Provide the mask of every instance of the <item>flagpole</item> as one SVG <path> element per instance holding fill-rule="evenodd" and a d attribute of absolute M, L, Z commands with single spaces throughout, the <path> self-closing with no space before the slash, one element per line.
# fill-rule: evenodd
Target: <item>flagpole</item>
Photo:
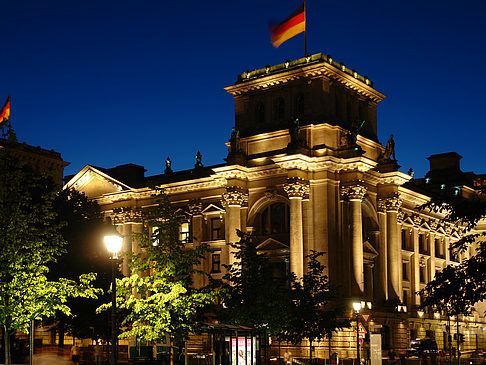
<path fill-rule="evenodd" d="M 305 57 L 307 57 L 307 28 L 306 11 L 306 0 L 304 0 L 304 19 L 305 25 L 304 34 L 305 52 Z"/>

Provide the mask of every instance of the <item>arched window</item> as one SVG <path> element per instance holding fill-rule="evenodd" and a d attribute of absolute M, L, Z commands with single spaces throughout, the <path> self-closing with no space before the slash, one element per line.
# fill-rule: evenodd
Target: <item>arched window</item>
<path fill-rule="evenodd" d="M 276 100 L 275 107 L 275 111 L 274 116 L 276 120 L 283 120 L 285 116 L 285 103 L 283 98 L 281 97 L 280 97 Z"/>
<path fill-rule="evenodd" d="M 260 101 L 257 105 L 256 110 L 256 119 L 257 123 L 262 124 L 264 123 L 265 119 L 265 107 L 263 103 L 261 102 Z"/>
<path fill-rule="evenodd" d="M 296 99 L 296 110 L 297 116 L 301 117 L 302 116 L 304 115 L 304 96 L 303 94 L 299 94 Z"/>
<path fill-rule="evenodd" d="M 270 205 L 262 212 L 261 217 L 261 234 L 270 234 L 289 233 L 289 206 L 283 203 L 276 203 Z"/>

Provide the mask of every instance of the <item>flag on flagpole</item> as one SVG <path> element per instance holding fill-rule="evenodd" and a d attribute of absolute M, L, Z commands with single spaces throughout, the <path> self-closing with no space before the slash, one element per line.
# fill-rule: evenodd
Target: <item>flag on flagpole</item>
<path fill-rule="evenodd" d="M 2 123 L 9 120 L 10 116 L 10 94 L 5 103 L 0 111 L 0 123 Z"/>
<path fill-rule="evenodd" d="M 277 48 L 284 42 L 289 39 L 302 32 L 305 32 L 305 8 L 303 3 L 299 8 L 295 10 L 292 14 L 283 21 L 277 25 L 270 25 L 271 41 L 273 46 Z"/>

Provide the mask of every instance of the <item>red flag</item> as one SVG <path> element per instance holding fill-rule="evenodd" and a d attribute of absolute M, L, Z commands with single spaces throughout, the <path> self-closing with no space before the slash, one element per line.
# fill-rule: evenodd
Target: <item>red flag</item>
<path fill-rule="evenodd" d="M 300 33 L 305 31 L 305 9 L 303 3 L 299 8 L 292 13 L 292 14 L 279 24 L 274 26 L 270 25 L 271 40 L 274 47 L 278 48 L 282 43 Z"/>
<path fill-rule="evenodd" d="M 9 120 L 10 116 L 10 94 L 7 100 L 0 111 L 0 123 L 2 123 Z"/>

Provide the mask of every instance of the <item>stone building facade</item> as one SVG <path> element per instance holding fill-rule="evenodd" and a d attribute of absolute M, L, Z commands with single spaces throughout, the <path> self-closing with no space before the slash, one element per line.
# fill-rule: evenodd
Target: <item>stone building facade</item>
<path fill-rule="evenodd" d="M 301 59 L 241 74 L 235 84 L 226 88 L 235 100 L 235 127 L 228 143 L 229 152 L 224 164 L 205 167 L 198 161 L 194 169 L 174 172 L 169 165 L 163 174 L 145 177 L 143 166 L 125 165 L 108 170 L 87 165 L 65 184 L 84 192 L 99 203 L 103 211 L 124 235 L 143 230 L 136 219 L 143 208 L 154 204 L 153 186 L 162 187 L 175 205 L 187 215 L 187 223 L 181 227 L 181 236 L 189 246 L 207 242 L 213 250 L 202 265 L 215 279 L 223 276 L 223 265 L 235 260 L 227 244 L 238 240 L 236 230 L 253 233 L 259 244 L 259 248 L 270 256 L 276 272 L 291 271 L 301 277 L 306 271 L 305 256 L 312 250 L 323 251 L 330 281 L 341 288 L 341 296 L 350 301 L 356 299 L 373 303 L 366 311 L 372 314 L 367 331 L 382 333 L 383 348 L 404 349 L 411 338 L 434 337 L 441 349 L 447 347 L 445 333 L 448 320 L 439 314 L 425 313 L 422 317 L 416 312 L 421 300 L 417 293 L 440 270 L 465 258 L 450 254 L 449 245 L 465 233 L 461 227 L 443 222 L 441 214 L 417 210 L 429 200 L 421 180 L 399 171 L 392 137 L 384 147 L 377 139 L 377 105 L 386 97 L 374 88 L 370 80 L 321 53 Z M 464 350 L 486 346 L 485 319 L 482 311 L 476 311 L 471 317 L 461 318 L 461 331 L 467 334 Z M 343 357 L 355 357 L 356 339 L 352 329 L 333 336 L 331 347 Z M 458 194 L 473 195 L 479 190 L 463 184 L 454 186 Z M 327 357 L 328 350 L 326 342 L 319 345 L 314 356 Z M 450 156 L 430 158 L 436 170 L 444 165 L 436 160 L 450 162 Z M 136 251 L 138 243 L 125 239 L 123 250 Z M 128 275 L 128 266 L 124 263 L 123 272 Z"/>

